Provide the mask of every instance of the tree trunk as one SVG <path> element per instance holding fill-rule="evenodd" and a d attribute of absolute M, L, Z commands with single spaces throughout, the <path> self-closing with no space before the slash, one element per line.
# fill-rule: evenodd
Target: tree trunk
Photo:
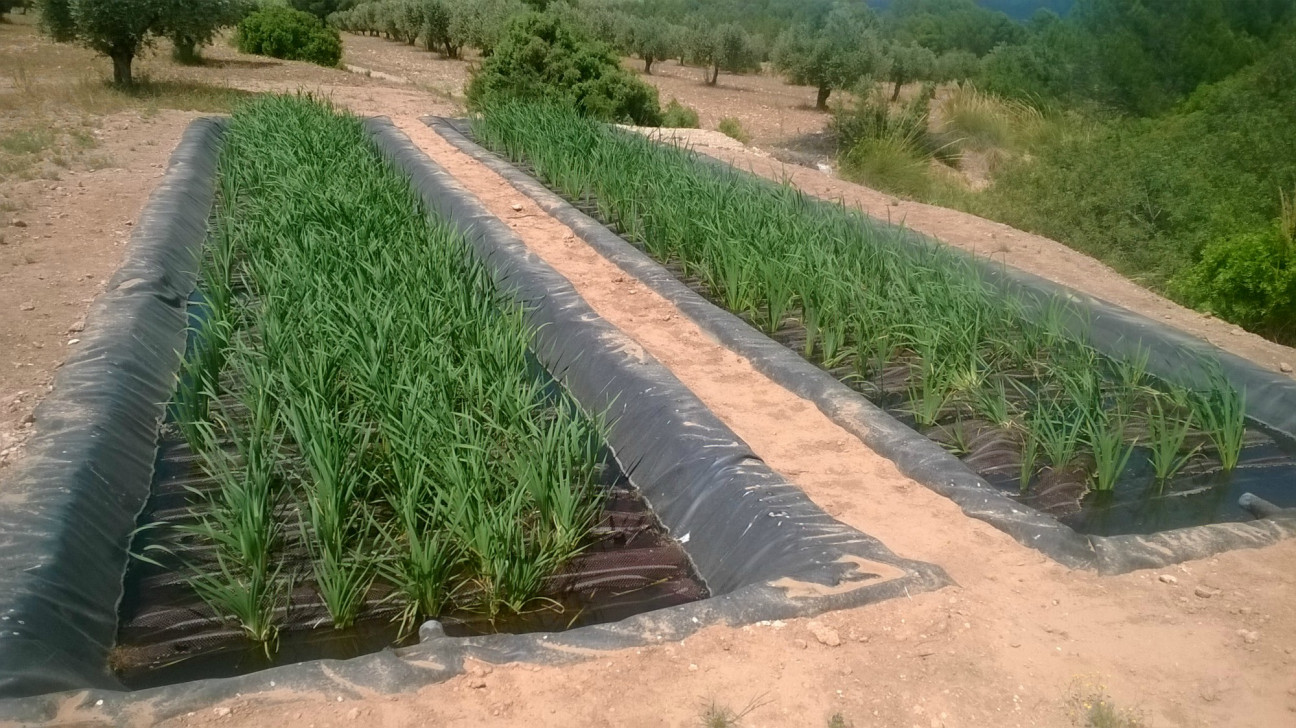
<path fill-rule="evenodd" d="M 449 42 L 446 42 L 446 53 L 449 59 L 460 59 L 460 47 Z"/>
<path fill-rule="evenodd" d="M 895 102 L 898 98 L 903 84 L 903 79 L 897 78 L 894 83 L 893 93 L 891 97 L 891 102 Z"/>
<path fill-rule="evenodd" d="M 651 68 L 655 60 L 655 58 L 651 55 L 647 55 L 644 57 L 645 71 L 645 75 L 651 75 Z"/>
<path fill-rule="evenodd" d="M 113 62 L 114 80 L 114 84 L 120 86 L 129 86 L 133 85 L 132 69 L 133 56 L 133 52 L 115 52 L 110 56 Z"/>
<path fill-rule="evenodd" d="M 704 69 L 704 78 L 707 85 L 713 86 L 717 85 L 719 72 L 720 70 L 718 64 L 714 64 Z"/>
<path fill-rule="evenodd" d="M 827 110 L 827 102 L 832 91 L 831 87 L 822 86 L 817 90 L 816 108 L 822 110 Z"/>
<path fill-rule="evenodd" d="M 173 39 L 173 56 L 174 60 L 183 65 L 199 65 L 203 62 L 198 49 L 198 44 L 193 38 L 185 36 L 178 36 Z"/>

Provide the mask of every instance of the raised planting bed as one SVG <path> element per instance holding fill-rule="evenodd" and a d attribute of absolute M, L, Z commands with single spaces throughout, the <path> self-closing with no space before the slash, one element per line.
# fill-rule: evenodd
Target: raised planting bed
<path fill-rule="evenodd" d="M 544 106 L 503 104 L 469 125 L 435 121 L 434 127 L 484 162 L 493 162 L 456 132 L 469 133 L 661 263 L 670 275 L 746 322 L 745 334 L 692 303 L 659 274 L 551 199 L 541 203 L 619 264 L 695 314 L 694 318 L 756 359 L 770 352 L 751 336 L 757 328 L 890 414 L 862 426 L 863 436 L 922 482 L 957 499 L 965 509 L 1072 564 L 1119 570 L 1229 547 L 1262 543 L 1292 531 L 1268 518 L 1256 531 L 1236 530 L 1209 546 L 1191 526 L 1249 522 L 1296 505 L 1293 404 L 1296 392 L 1290 383 L 1131 314 L 1022 274 L 999 269 L 912 234 L 693 155 Z M 1154 532 L 1197 542 L 1180 551 L 1144 541 L 1150 559 L 1113 559 L 1093 551 L 1103 536 L 1128 536 L 1121 544 Z M 868 433 L 869 427 L 893 432 L 897 421 L 932 438 L 966 466 L 950 469 L 929 453 L 914 454 L 906 437 Z M 850 420 L 839 394 L 819 384 L 806 388 L 807 374 L 779 364 L 793 389 L 822 394 L 820 406 Z M 509 177 L 539 200 L 544 197 L 515 172 Z"/>
<path fill-rule="evenodd" d="M 309 99 L 268 97 L 252 102 L 229 121 L 196 121 L 138 226 L 125 266 L 87 322 L 88 353 L 68 363 L 38 414 L 31 456 L 5 488 L 14 495 L 0 548 L 0 720 L 41 721 L 80 705 L 106 720 L 156 720 L 228 697 L 288 687 L 334 693 L 411 690 L 460 672 L 464 660 L 559 662 L 581 659 L 592 651 L 682 638 L 705 625 L 808 615 L 937 588 L 949 582 L 938 567 L 898 558 L 873 538 L 835 521 L 765 465 L 660 364 L 639 352 L 448 175 L 384 120 L 356 120 Z"/>
<path fill-rule="evenodd" d="M 370 146 L 358 121 L 297 100 L 271 98 L 246 107 L 231 121 L 221 159 L 217 205 L 191 313 L 193 332 L 162 444 L 158 482 L 133 550 L 141 557 L 128 580 L 123 627 L 112 662 L 129 685 L 146 685 L 166 676 L 205 677 L 273 663 L 282 640 L 293 663 L 307 656 L 349 657 L 409 638 L 425 619 L 439 618 L 458 633 L 574 625 L 707 596 L 679 546 L 663 536 L 650 511 L 630 492 L 603 443 L 603 427 L 553 385 L 528 353 L 533 336 L 516 307 L 502 302 L 484 268 L 470 261 L 463 241 L 446 223 L 427 220 L 405 180 L 388 168 Z"/>

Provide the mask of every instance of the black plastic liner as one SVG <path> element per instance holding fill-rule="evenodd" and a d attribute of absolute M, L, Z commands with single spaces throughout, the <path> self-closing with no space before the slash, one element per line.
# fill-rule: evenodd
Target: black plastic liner
<path fill-rule="evenodd" d="M 1259 547 L 1296 535 L 1296 509 L 1278 509 L 1246 499 L 1244 506 L 1261 518 L 1252 522 L 1208 524 L 1145 535 L 1089 536 L 1079 533 L 1038 510 L 1014 501 L 932 440 L 906 426 L 831 375 L 696 293 L 646 254 L 498 156 L 467 139 L 470 132 L 465 122 L 429 117 L 423 120 L 453 145 L 502 176 L 612 262 L 674 304 L 697 325 L 752 362 L 757 369 L 792 392 L 815 403 L 820 410 L 875 451 L 894 461 L 903 473 L 958 504 L 966 515 L 988 522 L 1022 543 L 1071 568 L 1093 568 L 1108 574 L 1162 566 L 1237 548 Z M 1148 371 L 1168 381 L 1190 385 L 1203 383 L 1207 375 L 1202 361 L 1217 361 L 1234 386 L 1246 387 L 1248 416 L 1289 437 L 1296 431 L 1296 383 L 1141 316 L 1032 275 L 968 256 L 992 281 L 1042 307 L 1059 296 L 1074 304 L 1076 324 L 1089 323 L 1093 347 L 1116 359 L 1144 349 L 1150 351 Z M 713 159 L 698 155 L 699 162 L 728 174 L 749 174 Z M 941 244 L 908 231 L 905 242 L 915 245 Z M 832 207 L 832 203 L 807 198 L 811 203 Z M 750 174 L 764 185 L 776 184 Z"/>
<path fill-rule="evenodd" d="M 35 432 L 25 456 L 4 483 L 0 530 L 0 696 L 27 695 L 75 687 L 117 687 L 105 663 L 116 633 L 117 611 L 131 530 L 148 496 L 153 467 L 153 443 L 174 383 L 185 340 L 186 300 L 196 281 L 198 255 L 205 240 L 223 120 L 201 119 L 191 124 L 172 156 L 168 172 L 149 199 L 119 270 L 92 306 L 82 340 L 60 370 L 52 393 L 35 411 Z"/>
<path fill-rule="evenodd" d="M 91 690 L 0 701 L 0 720 L 43 721 L 55 716 L 115 722 L 152 722 L 233 696 L 289 689 L 341 696 L 412 690 L 459 673 L 467 657 L 498 663 L 517 661 L 556 664 L 585 659 L 590 652 L 681 639 L 705 625 L 807 616 L 939 588 L 951 582 L 939 567 L 896 557 L 878 541 L 830 518 L 797 489 L 768 468 L 663 366 L 644 354 L 628 337 L 598 317 L 561 276 L 537 259 L 507 227 L 385 120 L 373 120 L 367 126 L 380 151 L 408 176 L 429 207 L 460 227 L 501 291 L 527 308 L 529 323 L 540 328 L 534 353 L 585 409 L 610 413 L 609 443 L 621 466 L 674 537 L 684 545 L 712 598 L 567 632 L 449 638 L 435 620 L 420 628 L 420 644 L 347 660 L 316 660 L 239 676 L 129 692 L 118 690 L 104 663 L 111 642 L 126 556 L 123 551 L 151 478 L 156 435 L 183 347 L 184 308 L 211 204 L 218 126 L 205 121 L 191 129 L 167 180 L 136 234 L 160 250 L 179 245 L 185 252 L 166 261 L 185 274 L 158 263 L 158 277 L 169 281 L 164 314 L 141 313 L 152 339 L 143 345 L 144 332 L 92 320 L 105 339 L 141 355 L 135 378 L 158 381 L 145 398 L 152 404 L 137 430 L 123 435 L 114 448 L 139 465 L 124 485 L 103 486 L 91 478 L 87 441 L 40 430 L 49 447 L 63 450 L 82 476 L 26 477 L 30 486 L 80 499 L 82 490 L 137 494 L 110 527 L 74 530 L 64 518 L 7 518 L 5 534 L 33 531 L 32 523 L 48 523 L 48 536 L 21 545 L 34 551 L 26 560 L 58 567 L 70 581 L 94 568 L 112 594 L 83 594 L 83 609 L 27 629 L 29 650 L 11 650 L 0 641 L 6 697 L 80 688 Z M 50 604 L 73 586 L 32 579 L 25 587 L 39 604 Z M 85 385 L 91 393 L 123 387 L 120 373 L 109 369 Z M 183 172 L 200 181 L 187 197 L 167 197 Z M 86 649 L 80 614 L 94 617 L 97 643 Z M 69 560 L 49 542 L 77 541 L 80 550 Z M 179 226 L 169 217 L 195 208 L 191 226 Z M 95 521 L 104 509 L 92 503 L 85 518 Z M 58 662 L 42 659 L 58 649 L 68 653 Z M 5 562 L 18 563 L 13 549 L 4 545 Z M 151 359 L 157 339 L 168 342 Z M 49 402 L 68 400 L 60 391 Z"/>

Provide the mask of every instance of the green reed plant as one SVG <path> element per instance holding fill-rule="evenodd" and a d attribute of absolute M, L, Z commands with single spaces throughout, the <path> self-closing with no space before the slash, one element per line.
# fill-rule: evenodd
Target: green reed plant
<path fill-rule="evenodd" d="M 917 425 L 927 427 L 935 425 L 939 419 L 941 413 L 949 402 L 952 394 L 952 388 L 948 373 L 936 366 L 925 358 L 919 367 L 920 373 L 909 380 L 909 411 Z"/>
<path fill-rule="evenodd" d="M 1079 450 L 1086 420 L 1084 411 L 1075 407 L 1069 407 L 1057 400 L 1043 399 L 1036 402 L 1027 420 L 1030 434 L 1038 443 L 1039 447 L 1054 470 L 1061 470 L 1073 462 Z"/>
<path fill-rule="evenodd" d="M 238 390 L 244 411 L 237 418 L 223 407 L 213 423 L 192 423 L 195 430 L 201 432 L 204 444 L 198 451 L 203 470 L 219 484 L 218 490 L 194 493 L 206 507 L 195 508 L 195 520 L 181 527 L 181 532 L 214 546 L 214 562 L 191 566 L 196 573 L 189 582 L 205 602 L 220 616 L 236 622 L 250 639 L 264 645 L 268 655 L 273 649 L 278 627 L 276 615 L 287 593 L 287 584 L 281 581 L 274 555 L 282 537 L 281 509 L 284 484 L 277 465 L 283 442 L 274 413 L 272 395 L 262 382 L 251 380 Z M 233 452 L 220 447 L 221 434 L 228 434 L 236 445 Z"/>
<path fill-rule="evenodd" d="M 1086 441 L 1091 450 L 1095 464 L 1091 479 L 1094 489 L 1101 492 L 1113 490 L 1119 478 L 1129 461 L 1135 448 L 1135 442 L 1127 443 L 1124 438 L 1123 422 L 1112 414 L 1104 412 L 1085 419 L 1085 431 Z"/>
<path fill-rule="evenodd" d="M 980 417 L 1001 428 L 1007 429 L 1013 426 L 1014 422 L 1012 411 L 1012 405 L 1008 395 L 1007 389 L 1002 379 L 997 379 L 992 382 L 988 383 L 976 390 L 972 401 L 974 412 Z"/>
<path fill-rule="evenodd" d="M 1199 422 L 1209 436 L 1224 471 L 1231 471 L 1237 467 L 1244 444 L 1245 432 L 1245 392 L 1237 390 L 1230 384 L 1219 366 L 1215 365 L 1208 373 L 1208 385 L 1206 389 L 1197 393 L 1191 398 L 1194 419 Z"/>
<path fill-rule="evenodd" d="M 429 216 L 407 184 L 373 149 L 359 121 L 310 98 L 262 97 L 235 111 L 221 156 L 218 208 L 203 280 L 230 313 L 202 391 L 213 402 L 234 398 L 244 403 L 237 416 L 195 417 L 196 431 L 211 430 L 199 449 L 216 464 L 227 438 L 237 445 L 213 501 L 194 505 L 200 526 L 191 536 L 216 545 L 217 558 L 193 565 L 195 590 L 243 624 L 247 634 L 270 644 L 287 596 L 283 529 L 290 524 L 310 558 L 305 574 L 339 629 L 361 620 L 371 587 L 378 581 L 397 603 L 403 632 L 449 609 L 479 609 L 492 617 L 538 605 L 551 576 L 587 545 L 602 505 L 598 484 L 602 424 L 548 388 L 527 357 L 532 335 L 520 311 L 504 304 L 485 271 L 470 260 L 468 246 L 446 223 Z M 232 524 L 256 520 L 260 541 L 233 534 Z M 584 195 L 585 184 L 576 178 L 571 191 Z M 739 276 L 742 295 L 755 287 Z M 260 481 L 262 496 L 248 495 Z"/>
<path fill-rule="evenodd" d="M 1157 484 L 1163 485 L 1168 481 L 1183 467 L 1200 448 L 1200 445 L 1185 452 L 1184 445 L 1192 426 L 1192 410 L 1186 410 L 1184 415 L 1178 416 L 1172 403 L 1168 411 L 1164 396 L 1152 397 L 1152 403 L 1146 417 L 1146 423 L 1148 435 L 1149 460 L 1152 466 Z"/>
<path fill-rule="evenodd" d="M 715 300 L 770 332 L 778 327 L 780 309 L 801 307 L 799 321 L 807 336 L 800 352 L 809 360 L 831 366 L 853 357 L 853 377 L 871 381 L 870 394 L 890 403 L 893 392 L 883 391 L 882 372 L 900 362 L 919 362 L 904 387 L 909 409 L 921 423 L 948 416 L 947 390 L 956 391 L 975 408 L 985 381 L 1021 376 L 1026 382 L 1019 409 L 1027 413 L 1023 426 L 1037 438 L 1039 450 L 1055 469 L 1073 464 L 1092 449 L 1083 423 L 1111 414 L 1123 427 L 1152 397 L 1146 351 L 1121 362 L 1108 362 L 1088 344 L 1088 318 L 1065 296 L 1044 300 L 1009 293 L 987 280 L 981 268 L 959 254 L 912 238 L 908 232 L 878 224 L 845 207 L 814 200 L 787 184 L 773 184 L 699 160 L 691 152 L 657 144 L 543 104 L 504 101 L 473 120 L 473 132 L 482 144 L 532 169 L 538 178 L 573 199 L 598 199 L 605 220 L 632 231 L 651 255 L 696 273 Z M 1224 450 L 1228 450 L 1228 402 L 1213 400 Z M 1196 416 L 1194 422 L 1207 427 L 1207 417 Z"/>

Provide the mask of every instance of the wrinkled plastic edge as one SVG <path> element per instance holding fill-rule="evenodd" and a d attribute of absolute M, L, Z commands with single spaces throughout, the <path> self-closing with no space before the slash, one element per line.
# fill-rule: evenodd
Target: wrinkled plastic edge
<path fill-rule="evenodd" d="M 156 434 L 172 391 L 186 324 L 186 298 L 193 287 L 214 193 L 214 178 L 224 119 L 206 118 L 192 122 L 173 153 L 166 174 L 146 204 L 119 269 L 91 307 L 81 340 L 59 371 L 52 392 L 35 410 L 35 432 L 25 455 L 4 483 L 0 522 L 0 696 L 28 695 L 80 685 L 118 686 L 105 664 L 116 635 L 117 608 L 123 592 L 122 573 L 135 520 L 148 498 L 156 448 Z"/>
<path fill-rule="evenodd" d="M 704 627 L 803 617 L 938 589 L 952 582 L 940 567 L 897 557 L 878 541 L 827 516 L 798 489 L 779 478 L 658 362 L 629 348 L 626 336 L 596 315 L 563 278 L 527 250 L 523 242 L 385 119 L 370 119 L 365 126 L 380 153 L 407 176 L 428 207 L 457 225 L 502 292 L 524 307 L 529 323 L 536 327 L 535 354 L 585 409 L 611 412 L 614 423 L 607 441 L 627 474 L 673 534 L 693 533 L 685 547 L 715 597 L 565 632 L 447 638 L 435 621 L 423 624 L 418 645 L 344 660 L 319 660 L 278 667 L 236 677 L 204 680 L 138 691 L 91 689 L 0 702 L 0 718 L 36 722 L 68 717 L 122 724 L 151 723 L 237 696 L 273 701 L 280 690 L 348 699 L 379 693 L 408 692 L 462 673 L 467 658 L 496 663 L 564 664 L 592 658 L 605 651 L 681 640 Z M 696 528 L 704 524 L 727 536 L 742 532 L 735 546 Z M 635 436 L 653 421 L 663 423 L 654 438 Z"/>
<path fill-rule="evenodd" d="M 930 439 L 908 427 L 829 374 L 690 289 L 655 260 L 505 160 L 467 138 L 463 121 L 425 116 L 424 121 L 456 148 L 492 169 L 614 264 L 673 303 L 683 314 L 780 385 L 815 404 L 828 417 L 895 464 L 902 473 L 957 504 L 965 515 L 982 520 L 1066 567 L 1115 574 L 1170 565 L 1239 548 L 1258 548 L 1296 535 L 1296 508 L 1251 522 L 1212 524 L 1143 535 L 1093 536 L 1081 534 L 1040 511 L 1012 500 Z M 1092 325 L 1143 318 L 1028 274 L 985 264 L 987 269 L 1019 286 L 1031 285 L 1036 296 L 1065 296 L 1083 315 L 1091 309 Z M 1145 338 L 1110 333 L 1094 343 L 1099 349 L 1115 356 L 1159 345 L 1151 334 L 1164 327 L 1144 318 Z M 1215 348 L 1176 332 L 1162 332 L 1178 352 L 1194 347 Z M 1259 369 L 1241 359 L 1219 356 L 1228 377 L 1240 366 Z M 729 173 L 751 174 L 706 157 Z M 925 238 L 923 244 L 944 244 Z"/>

